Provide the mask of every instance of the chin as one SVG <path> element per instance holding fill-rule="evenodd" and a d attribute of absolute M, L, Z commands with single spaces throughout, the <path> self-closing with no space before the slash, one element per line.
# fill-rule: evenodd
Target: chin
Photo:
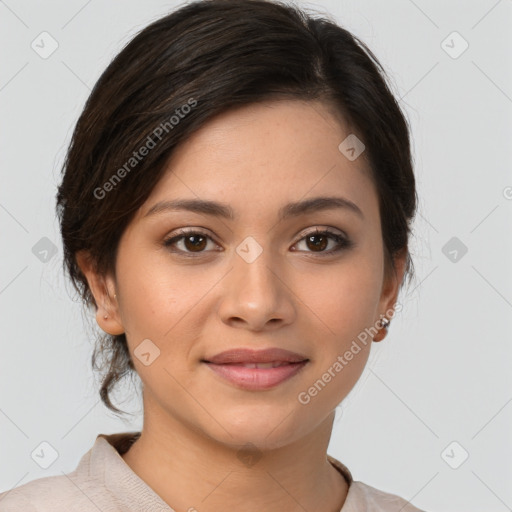
<path fill-rule="evenodd" d="M 291 412 L 290 408 L 275 405 L 263 407 L 254 405 L 253 407 L 242 406 L 230 409 L 229 414 L 217 415 L 216 419 L 225 429 L 217 425 L 215 438 L 224 444 L 232 446 L 243 446 L 250 443 L 261 450 L 270 450 L 280 448 L 296 441 L 307 434 L 308 428 L 307 418 L 303 417 L 302 411 L 298 410 Z M 315 428 L 311 424 L 311 429 Z"/>

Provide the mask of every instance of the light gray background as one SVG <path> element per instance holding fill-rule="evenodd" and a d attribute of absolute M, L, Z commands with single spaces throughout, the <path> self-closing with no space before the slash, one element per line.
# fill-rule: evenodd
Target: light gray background
<path fill-rule="evenodd" d="M 512 203 L 511 141 L 512 85 L 512 1 L 319 0 L 301 4 L 329 14 L 367 43 L 389 72 L 395 92 L 411 123 L 420 205 L 411 246 L 418 278 L 400 298 L 405 309 L 396 317 L 384 342 L 374 345 L 367 369 L 338 412 L 329 452 L 347 465 L 356 479 L 402 496 L 428 511 L 500 512 L 512 509 L 512 383 L 510 334 L 512 330 L 511 237 Z M 0 139 L 2 157 L 0 206 L 1 246 L 0 308 L 2 312 L 0 370 L 0 492 L 40 477 L 73 471 L 82 455 L 92 446 L 97 434 L 140 429 L 142 419 L 139 413 L 132 422 L 121 422 L 101 404 L 90 363 L 92 333 L 61 271 L 62 248 L 53 205 L 61 166 L 74 124 L 94 83 L 117 52 L 142 27 L 177 6 L 177 2 L 81 0 L 47 2 L 0 0 L 0 111 L 3 124 Z M 30 454 L 45 440 L 60 454 L 48 470 L 37 466 Z M 30 45 L 45 30 L 58 42 L 58 49 L 45 60 Z M 32 248 L 45 236 L 58 250 L 46 263 L 35 255 Z M 135 413 L 139 410 L 135 387 L 126 386 L 128 401 L 119 405 Z M 454 236 L 469 249 L 454 259 L 453 246 L 442 249 Z M 460 51 L 462 40 L 447 37 L 456 30 L 470 45 L 457 59 L 447 54 Z M 464 449 L 470 456 L 457 470 L 447 464 L 459 464 Z"/>

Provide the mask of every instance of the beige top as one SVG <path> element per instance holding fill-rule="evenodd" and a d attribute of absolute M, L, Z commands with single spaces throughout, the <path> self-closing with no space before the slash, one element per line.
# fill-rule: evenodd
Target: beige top
<path fill-rule="evenodd" d="M 82 456 L 76 469 L 71 473 L 37 479 L 0 494 L 0 511 L 5 512 L 166 512 L 174 512 L 126 463 L 121 456 L 140 435 L 140 432 L 125 432 L 109 435 L 99 433 L 92 448 Z M 328 459 L 340 472 L 349 484 L 349 490 L 344 504 L 339 512 L 423 512 L 398 496 L 381 491 L 358 481 L 353 481 L 350 471 L 340 462 L 327 454 Z"/>

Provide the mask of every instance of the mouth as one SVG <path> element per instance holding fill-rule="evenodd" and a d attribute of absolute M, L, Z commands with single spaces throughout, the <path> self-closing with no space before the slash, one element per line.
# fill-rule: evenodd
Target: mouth
<path fill-rule="evenodd" d="M 281 349 L 270 349 L 257 351 L 246 349 L 236 349 L 224 352 L 200 361 L 205 364 L 217 375 L 234 386 L 240 389 L 256 391 L 270 389 L 286 381 L 298 373 L 311 361 L 304 355 Z"/>

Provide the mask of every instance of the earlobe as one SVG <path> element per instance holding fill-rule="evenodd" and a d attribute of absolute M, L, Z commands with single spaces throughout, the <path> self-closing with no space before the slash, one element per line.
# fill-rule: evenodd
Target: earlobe
<path fill-rule="evenodd" d="M 93 261 L 89 254 L 85 251 L 79 251 L 76 255 L 76 261 L 86 279 L 97 306 L 96 315 L 96 320 L 100 328 L 108 334 L 117 335 L 124 333 L 124 328 L 120 319 L 118 308 L 117 294 L 115 291 L 115 283 L 111 277 L 101 275 L 95 270 Z"/>
<path fill-rule="evenodd" d="M 384 317 L 379 321 L 380 327 L 379 325 L 379 330 L 372 340 L 375 342 L 379 342 L 383 340 L 386 337 L 387 333 L 387 329 L 390 323 L 390 319 L 389 321 L 386 317 Z"/>
<path fill-rule="evenodd" d="M 98 324 L 102 330 L 108 334 L 115 335 L 119 335 L 125 332 L 123 327 L 121 323 L 118 319 L 118 312 L 114 313 L 106 313 L 99 308 L 96 313 L 96 319 Z"/>

